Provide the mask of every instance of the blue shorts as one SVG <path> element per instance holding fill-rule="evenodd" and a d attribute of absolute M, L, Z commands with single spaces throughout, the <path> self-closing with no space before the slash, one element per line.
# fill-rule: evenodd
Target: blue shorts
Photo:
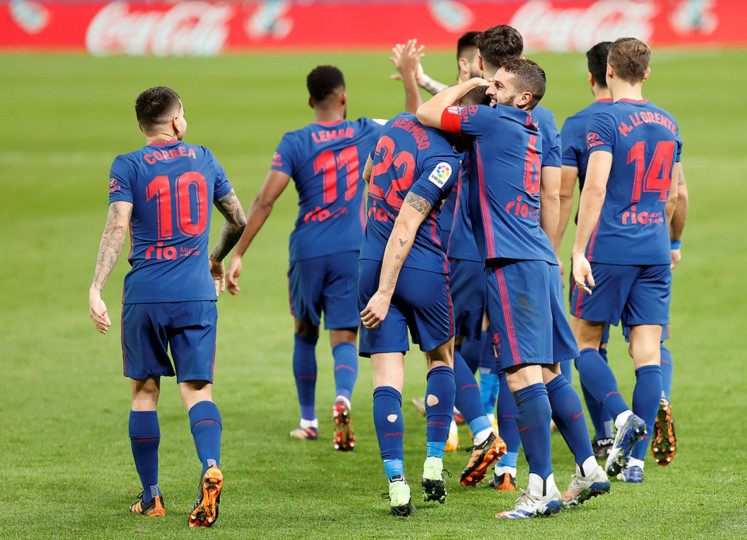
<path fill-rule="evenodd" d="M 357 283 L 358 251 L 345 251 L 314 258 L 291 261 L 288 273 L 290 305 L 293 317 L 310 322 L 315 326 L 319 326 L 322 312 L 324 312 L 324 325 L 326 329 L 334 329 L 357 328 L 360 320 L 356 301 Z"/>
<path fill-rule="evenodd" d="M 419 345 L 422 351 L 430 351 L 447 342 L 453 337 L 453 309 L 449 292 L 448 276 L 441 273 L 404 267 L 400 273 L 388 314 L 380 326 L 371 330 L 362 325 L 360 329 L 359 350 L 360 356 L 369 357 L 374 353 L 403 352 L 409 351 L 408 328 L 413 342 Z M 358 301 L 359 311 L 364 310 L 371 296 L 378 290 L 381 262 L 361 259 L 359 267 L 359 282 Z"/>
<path fill-rule="evenodd" d="M 578 354 L 577 344 L 568 322 L 564 307 L 562 281 L 558 266 L 542 261 L 513 261 L 502 266 L 486 268 L 488 297 L 488 314 L 490 321 L 490 329 L 501 370 L 524 364 L 539 364 L 548 365 L 576 358 Z"/>
<path fill-rule="evenodd" d="M 649 325 L 666 325 L 669 321 L 669 307 L 671 295 L 671 270 L 669 264 L 657 265 L 618 265 L 592 262 L 591 267 L 596 285 L 590 296 L 573 285 L 571 293 L 571 313 L 578 318 L 595 322 L 607 322 L 615 326 L 621 321 L 624 326 Z"/>
<path fill-rule="evenodd" d="M 484 314 L 487 306 L 487 291 L 485 281 L 484 263 L 460 259 L 449 259 L 449 279 L 450 291 L 454 309 L 455 329 L 455 335 L 473 339 L 480 339 Z"/>
<path fill-rule="evenodd" d="M 212 382 L 216 347 L 217 314 L 216 301 L 192 301 L 187 302 L 140 304 L 124 304 L 122 310 L 122 341 L 124 376 L 134 379 L 142 380 L 152 376 L 177 376 L 177 382 L 197 380 Z M 173 368 L 168 353 L 169 347 L 173 361 Z"/>

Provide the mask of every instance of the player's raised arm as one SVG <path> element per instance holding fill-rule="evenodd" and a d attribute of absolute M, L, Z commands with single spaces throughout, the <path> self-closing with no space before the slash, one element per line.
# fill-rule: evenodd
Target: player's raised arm
<path fill-rule="evenodd" d="M 404 200 L 400 211 L 393 225 L 392 231 L 387 243 L 383 257 L 378 291 L 371 297 L 366 307 L 361 313 L 361 321 L 368 328 L 377 328 L 386 317 L 401 269 L 413 245 L 418 229 L 432 209 L 431 203 L 423 197 L 409 191 Z"/>
<path fill-rule="evenodd" d="M 211 273 L 215 282 L 217 296 L 225 290 L 225 268 L 223 260 L 238 241 L 246 225 L 246 218 L 240 202 L 233 189 L 229 193 L 215 201 L 215 205 L 224 217 L 225 221 L 218 241 L 210 254 L 209 259 Z"/>
<path fill-rule="evenodd" d="M 599 219 L 606 195 L 606 187 L 612 164 L 612 153 L 605 151 L 596 151 L 589 157 L 585 186 L 580 198 L 579 207 L 578 223 L 572 253 L 572 269 L 574 281 L 578 287 L 587 293 L 591 294 L 590 286 L 595 286 L 589 262 L 585 256 L 585 251 L 592 233 Z"/>
<path fill-rule="evenodd" d="M 418 109 L 416 115 L 419 121 L 423 124 L 432 127 L 443 129 L 442 122 L 442 115 L 447 108 L 455 104 L 468 92 L 472 89 L 478 86 L 483 86 L 488 84 L 484 79 L 476 77 L 454 86 L 448 88 L 439 93 L 423 104 Z"/>
<path fill-rule="evenodd" d="M 106 224 L 100 241 L 93 280 L 89 292 L 89 315 L 97 329 L 101 333 L 105 335 L 111 325 L 111 321 L 107 313 L 107 308 L 100 295 L 117 261 L 124 243 L 133 207 L 132 203 L 121 201 L 115 201 L 110 204 Z"/>
<path fill-rule="evenodd" d="M 239 239 L 232 257 L 227 275 L 227 283 L 229 292 L 235 295 L 239 293 L 238 279 L 242 270 L 242 259 L 243 255 L 270 214 L 277 199 L 287 186 L 290 180 L 290 175 L 276 170 L 270 170 L 259 192 L 251 203 L 246 216 L 246 225 Z"/>
<path fill-rule="evenodd" d="M 400 78 L 404 85 L 406 100 L 406 111 L 412 114 L 414 114 L 423 101 L 420 92 L 418 81 L 418 72 L 422 72 L 422 68 L 420 64 L 420 60 L 424 55 L 424 46 L 417 46 L 417 39 L 409 39 L 405 45 L 397 44 L 393 49 L 394 56 L 390 57 L 390 59 L 401 76 Z"/>

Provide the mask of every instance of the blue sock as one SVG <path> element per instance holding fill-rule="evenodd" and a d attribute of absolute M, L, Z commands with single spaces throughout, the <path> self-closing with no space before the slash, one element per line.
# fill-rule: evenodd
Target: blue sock
<path fill-rule="evenodd" d="M 388 480 L 398 476 L 404 477 L 404 463 L 402 459 L 391 459 L 383 462 L 384 467 Z"/>
<path fill-rule="evenodd" d="M 652 365 L 646 365 L 635 370 L 636 382 L 633 395 L 633 413 L 643 419 L 646 424 L 647 434 L 637 443 L 632 452 L 632 457 L 640 460 L 644 460 L 652 433 L 659 405 L 661 395 L 662 379 L 660 366 Z"/>
<path fill-rule="evenodd" d="M 556 377 L 546 385 L 549 399 L 552 410 L 552 417 L 573 455 L 577 465 L 582 466 L 587 458 L 593 455 L 593 451 L 585 418 L 583 412 L 581 401 L 577 393 L 565 377 L 561 375 Z"/>
<path fill-rule="evenodd" d="M 571 386 L 573 382 L 573 367 L 571 359 L 566 361 L 560 362 L 561 373 L 566 379 Z"/>
<path fill-rule="evenodd" d="M 517 424 L 522 444 L 529 468 L 529 473 L 537 474 L 540 478 L 545 479 L 552 473 L 551 454 L 550 423 L 552 413 L 547 391 L 543 383 L 536 383 L 516 391 L 514 396 L 519 413 L 517 420 Z"/>
<path fill-rule="evenodd" d="M 382 386 L 374 389 L 373 396 L 373 410 L 374 424 L 380 449 L 380 453 L 388 478 L 403 473 L 403 464 L 400 469 L 397 462 L 402 465 L 404 456 L 403 446 L 404 426 L 401 409 L 402 397 L 399 391 L 390 386 Z"/>
<path fill-rule="evenodd" d="M 473 374 L 460 354 L 455 349 L 454 354 L 454 378 L 456 387 L 455 406 L 464 417 L 466 423 L 470 424 L 475 420 L 482 417 L 487 421 L 483 407 L 481 398 L 480 389 Z M 440 394 L 436 394 L 440 401 Z M 472 431 L 473 435 L 477 432 Z"/>
<path fill-rule="evenodd" d="M 358 356 L 356 347 L 354 343 L 347 342 L 343 342 L 338 344 L 333 348 L 332 352 L 334 359 L 334 369 L 336 389 L 336 395 L 346 397 L 349 401 L 357 378 L 358 370 Z"/>
<path fill-rule="evenodd" d="M 490 372 L 482 372 L 484 368 L 480 368 L 480 394 L 483 407 L 486 414 L 494 414 L 495 410 L 499 387 L 499 382 L 498 375 Z"/>
<path fill-rule="evenodd" d="M 608 364 L 604 362 L 597 349 L 587 348 L 582 351 L 576 361 L 576 366 L 581 383 L 597 401 L 601 402 L 607 411 L 613 419 L 623 412 L 629 409 L 621 395 L 618 389 L 616 380 L 613 373 Z"/>
<path fill-rule="evenodd" d="M 310 337 L 298 334 L 294 334 L 293 368 L 302 419 L 308 420 L 312 420 L 316 419 L 315 407 L 315 388 L 317 376 L 317 364 L 315 352 L 315 347 L 319 336 Z"/>
<path fill-rule="evenodd" d="M 211 401 L 201 401 L 192 406 L 189 412 L 189 418 L 193 437 L 198 456 L 203 465 L 203 474 L 212 465 L 219 466 L 221 445 L 222 423 L 221 417 L 217 406 Z"/>
<path fill-rule="evenodd" d="M 458 349 L 467 365 L 474 375 L 481 364 L 481 355 L 482 345 L 481 341 L 468 338 L 465 338 L 461 346 L 455 346 L 455 350 Z"/>
<path fill-rule="evenodd" d="M 161 494 L 158 484 L 158 450 L 160 439 L 160 428 L 156 411 L 130 411 L 129 424 L 129 434 L 135 465 L 143 487 L 143 502 L 149 502 L 153 497 Z"/>
<path fill-rule="evenodd" d="M 608 438 L 612 438 L 612 422 L 609 415 L 600 402 L 595 399 L 582 384 L 581 386 L 589 416 L 595 430 L 595 440 Z"/>
<path fill-rule="evenodd" d="M 661 358 L 661 366 L 662 384 L 663 392 L 667 400 L 670 401 L 673 376 L 673 358 L 670 352 L 665 345 L 663 341 L 660 346 Z"/>
<path fill-rule="evenodd" d="M 605 345 L 603 348 L 601 345 L 598 351 L 605 363 L 608 363 L 608 353 L 607 348 Z"/>
<path fill-rule="evenodd" d="M 516 419 L 519 413 L 517 406 L 507 384 L 506 376 L 504 372 L 499 372 L 500 389 L 498 397 L 497 414 L 500 435 L 506 444 L 507 448 L 506 453 L 499 462 L 500 466 L 512 467 L 516 468 L 516 461 L 521 445 L 521 441 L 518 430 Z"/>
<path fill-rule="evenodd" d="M 444 366 L 439 366 L 431 369 L 427 375 L 426 398 L 426 437 L 428 449 L 427 457 L 443 458 L 445 444 L 448 438 L 450 426 L 452 419 L 456 389 L 454 369 Z M 436 403 L 430 404 L 433 400 Z"/>

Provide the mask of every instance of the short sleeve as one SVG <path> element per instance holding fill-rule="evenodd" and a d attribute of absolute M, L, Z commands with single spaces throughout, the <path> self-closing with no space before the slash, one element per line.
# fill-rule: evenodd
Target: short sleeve
<path fill-rule="evenodd" d="M 561 152 L 562 154 L 561 141 L 561 136 L 553 117 L 551 113 L 548 118 L 540 126 L 543 138 L 543 145 L 542 166 L 555 167 L 560 167 L 562 163 Z"/>
<path fill-rule="evenodd" d="M 604 151 L 612 153 L 613 146 L 615 139 L 615 122 L 613 117 L 605 113 L 599 113 L 592 116 L 587 124 L 586 137 L 587 150 L 591 153 L 598 151 Z"/>
<path fill-rule="evenodd" d="M 223 167 L 214 155 L 206 147 L 205 150 L 210 156 L 216 173 L 213 196 L 214 200 L 216 200 L 228 194 L 233 189 L 227 177 L 227 175 Z"/>
<path fill-rule="evenodd" d="M 289 175 L 290 176 L 294 176 L 295 165 L 297 160 L 296 156 L 297 150 L 296 146 L 293 142 L 291 133 L 285 133 L 275 151 L 272 162 L 271 169 L 279 171 Z"/>
<path fill-rule="evenodd" d="M 451 106 L 446 108 L 442 113 L 441 122 L 442 129 L 449 132 L 462 133 L 475 136 L 480 135 L 486 131 L 486 126 L 495 116 L 495 109 L 484 105 L 472 105 L 467 107 Z"/>
<path fill-rule="evenodd" d="M 562 153 L 561 160 L 563 165 L 575 167 L 581 169 L 580 164 L 581 148 L 578 147 L 580 137 L 578 135 L 576 127 L 573 122 L 573 120 L 569 118 L 565 122 L 561 131 L 561 139 Z"/>
<path fill-rule="evenodd" d="M 675 158 L 675 162 L 680 162 L 681 160 L 681 155 L 683 144 L 683 142 L 680 134 L 679 127 L 677 127 L 676 134 L 676 143 Z"/>
<path fill-rule="evenodd" d="M 423 172 L 420 177 L 416 179 L 410 191 L 421 196 L 430 202 L 433 207 L 450 192 L 459 175 L 460 167 L 460 161 L 451 156 L 447 157 L 443 156 L 435 156 L 427 162 Z"/>
<path fill-rule="evenodd" d="M 124 156 L 120 155 L 115 158 L 112 164 L 110 172 L 109 191 L 109 204 L 119 201 L 133 203 L 132 188 L 132 182 L 134 175 L 130 165 Z"/>

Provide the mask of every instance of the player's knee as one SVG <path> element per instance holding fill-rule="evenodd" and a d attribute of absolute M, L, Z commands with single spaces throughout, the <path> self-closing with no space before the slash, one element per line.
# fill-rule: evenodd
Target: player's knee
<path fill-rule="evenodd" d="M 314 338 L 318 338 L 319 334 L 319 327 L 311 322 L 306 320 L 299 319 L 295 319 L 295 333 L 305 337 Z"/>

